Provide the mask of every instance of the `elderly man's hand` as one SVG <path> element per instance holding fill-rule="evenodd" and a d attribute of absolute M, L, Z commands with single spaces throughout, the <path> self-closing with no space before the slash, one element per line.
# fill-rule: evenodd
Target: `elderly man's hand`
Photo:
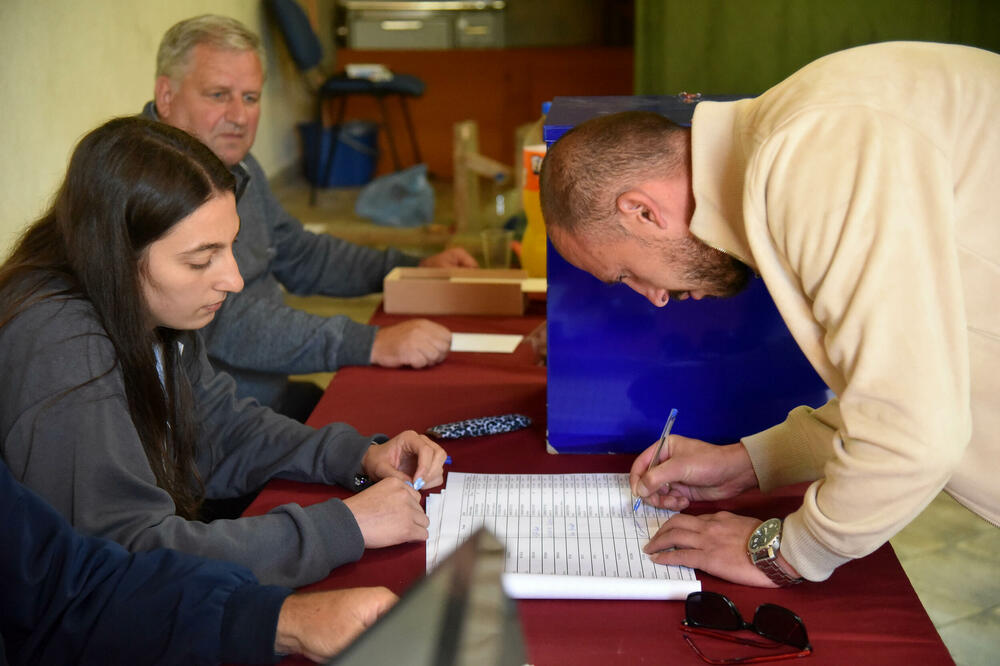
<path fill-rule="evenodd" d="M 547 326 L 545 321 L 528 334 L 525 338 L 525 342 L 530 345 L 537 357 L 540 365 L 547 365 Z"/>
<path fill-rule="evenodd" d="M 281 654 L 302 654 L 314 662 L 326 661 L 345 647 L 397 602 L 397 596 L 385 587 L 369 587 L 293 594 L 287 597 L 279 612 L 274 650 Z"/>
<path fill-rule="evenodd" d="M 424 258 L 419 265 L 423 267 L 437 267 L 441 268 L 452 267 L 457 267 L 478 268 L 479 264 L 468 251 L 461 247 L 452 247 L 446 249 L 440 253 Z"/>
<path fill-rule="evenodd" d="M 450 350 L 451 342 L 451 332 L 443 326 L 426 319 L 413 319 L 395 325 L 380 327 L 376 332 L 370 359 L 372 364 L 384 367 L 394 367 L 407 366 L 418 368 L 432 366 L 444 360 Z"/>

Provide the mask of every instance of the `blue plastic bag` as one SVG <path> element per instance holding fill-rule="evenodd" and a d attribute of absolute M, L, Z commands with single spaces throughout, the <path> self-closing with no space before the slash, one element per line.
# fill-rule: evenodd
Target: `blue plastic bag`
<path fill-rule="evenodd" d="M 355 212 L 360 216 L 383 225 L 399 227 L 412 227 L 430 223 L 434 217 L 435 195 L 427 177 L 427 165 L 422 163 L 405 169 L 376 178 L 362 188 L 356 201 Z"/>

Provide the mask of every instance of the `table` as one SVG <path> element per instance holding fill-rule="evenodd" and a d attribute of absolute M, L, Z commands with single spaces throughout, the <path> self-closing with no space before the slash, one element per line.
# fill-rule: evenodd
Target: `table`
<path fill-rule="evenodd" d="M 534 426 L 518 432 L 446 443 L 454 463 L 445 469 L 463 472 L 520 473 L 627 472 L 633 457 L 625 455 L 551 455 L 545 451 L 546 372 L 525 343 L 512 354 L 453 353 L 439 366 L 422 370 L 351 367 L 338 371 L 308 423 L 317 427 L 332 421 L 347 421 L 363 433 L 395 434 L 408 428 L 421 431 L 435 424 L 479 416 L 516 412 L 532 417 Z M 699 572 L 704 589 L 728 595 L 748 621 L 759 603 L 770 602 L 790 608 L 804 620 L 813 648 L 808 664 L 949 664 L 953 662 L 900 565 L 889 543 L 869 556 L 838 568 L 828 581 L 775 590 L 738 586 Z M 682 602 L 521 600 L 517 603 L 531 664 L 572 664 L 703 663 L 689 650 L 678 629 L 684 613 Z M 425 544 L 419 543 L 368 551 L 359 562 L 339 567 L 327 578 L 305 589 L 384 585 L 400 595 L 425 572 Z M 726 510 L 763 519 L 786 515 L 799 507 L 804 484 L 764 495 L 754 492 L 722 502 L 694 504 L 689 510 L 692 514 Z M 349 494 L 339 488 L 274 479 L 246 512 L 254 516 L 291 501 L 305 505 Z M 524 317 L 432 317 L 453 331 L 527 334 L 545 318 L 537 303 Z M 762 651 L 694 635 L 698 647 L 715 658 L 756 655 Z M 378 311 L 372 322 L 390 324 L 405 320 Z M 283 664 L 307 664 L 305 659 L 287 658 Z"/>

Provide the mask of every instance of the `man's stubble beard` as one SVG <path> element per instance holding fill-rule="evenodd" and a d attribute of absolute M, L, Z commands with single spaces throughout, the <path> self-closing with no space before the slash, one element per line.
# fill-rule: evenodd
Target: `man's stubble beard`
<path fill-rule="evenodd" d="M 703 291 L 707 297 L 724 298 L 735 296 L 748 286 L 752 271 L 747 265 L 724 252 L 716 249 L 690 235 L 684 238 L 664 242 L 662 249 L 666 261 L 669 265 L 680 266 L 683 271 L 683 277 L 689 284 L 697 285 L 686 291 Z M 686 292 L 671 292 L 672 297 L 678 294 Z"/>

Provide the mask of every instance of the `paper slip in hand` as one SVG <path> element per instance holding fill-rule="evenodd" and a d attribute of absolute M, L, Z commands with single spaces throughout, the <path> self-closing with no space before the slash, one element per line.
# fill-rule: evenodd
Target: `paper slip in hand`
<path fill-rule="evenodd" d="M 451 352 L 483 352 L 512 353 L 523 339 L 523 335 L 500 334 L 457 333 L 452 333 Z"/>

